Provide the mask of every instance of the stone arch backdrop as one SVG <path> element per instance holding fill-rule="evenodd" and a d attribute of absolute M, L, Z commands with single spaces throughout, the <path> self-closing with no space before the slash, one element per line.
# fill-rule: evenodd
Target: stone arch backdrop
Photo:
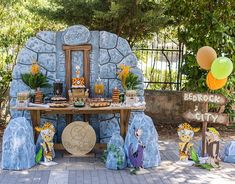
<path fill-rule="evenodd" d="M 21 74 L 29 72 L 33 60 L 37 60 L 42 73 L 46 75 L 51 85 L 57 78 L 64 82 L 65 82 L 65 54 L 62 49 L 62 45 L 78 45 L 87 43 L 92 45 L 92 49 L 90 53 L 90 68 L 91 72 L 90 76 L 91 96 L 93 96 L 93 89 L 95 81 L 99 75 L 105 84 L 105 92 L 106 96 L 111 97 L 113 87 L 122 88 L 121 81 L 118 79 L 116 74 L 118 65 L 122 63 L 131 66 L 131 71 L 137 75 L 142 83 L 139 87 L 138 94 L 140 98 L 144 99 L 144 94 L 143 75 L 141 70 L 137 66 L 137 59 L 126 40 L 120 37 L 115 34 L 104 31 L 90 31 L 85 27 L 81 25 L 76 25 L 59 32 L 43 31 L 38 33 L 35 37 L 30 38 L 18 55 L 16 64 L 13 71 L 13 80 L 10 89 L 10 98 L 11 96 L 10 106 L 15 106 L 17 93 L 21 91 L 25 91 L 30 89 L 21 81 Z M 91 125 L 95 128 L 97 136 L 97 140 L 102 143 L 107 143 L 114 131 L 119 131 L 119 116 L 111 114 L 109 115 L 95 115 L 90 117 Z M 66 125 L 64 116 L 60 115 L 59 117 L 54 115 L 48 116 L 42 116 L 41 124 L 47 121 L 53 122 L 57 129 L 57 133 L 54 140 L 60 142 L 63 129 Z M 75 74 L 75 65 L 80 65 L 82 70 L 83 53 L 80 51 L 72 52 L 73 77 Z M 24 112 L 20 111 L 11 110 L 11 114 L 12 118 L 23 116 L 30 120 L 30 116 L 29 112 L 25 111 Z M 45 94 L 52 95 L 53 90 L 52 89 L 43 89 Z M 81 120 L 81 116 L 74 116 L 74 120 Z"/>

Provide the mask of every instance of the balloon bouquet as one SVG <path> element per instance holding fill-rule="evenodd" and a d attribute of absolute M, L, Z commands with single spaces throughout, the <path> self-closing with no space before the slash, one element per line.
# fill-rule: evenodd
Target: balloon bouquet
<path fill-rule="evenodd" d="M 233 69 L 233 64 L 231 60 L 229 58 L 225 57 L 218 57 L 217 59 L 217 54 L 215 50 L 212 48 L 208 46 L 201 47 L 198 51 L 196 56 L 197 62 L 201 68 L 209 71 L 206 78 L 206 83 L 209 89 L 212 90 L 216 90 L 220 89 L 224 87 L 227 81 L 229 75 L 232 73 Z"/>
<path fill-rule="evenodd" d="M 228 78 L 228 76 L 232 73 L 233 69 L 233 65 L 232 61 L 228 58 L 223 56 L 217 58 L 217 54 L 215 50 L 212 48 L 208 46 L 203 46 L 205 47 L 200 48 L 197 53 L 196 58 L 198 64 L 202 69 L 207 70 L 209 71 L 207 75 L 206 80 L 207 87 L 211 90 L 217 90 L 222 88 L 226 85 Z M 219 161 L 218 157 L 219 153 L 219 133 L 213 128 L 208 128 L 206 134 L 207 144 L 206 148 L 209 159 L 204 163 L 200 162 L 198 156 L 194 150 L 191 151 L 191 157 L 194 162 L 195 162 L 195 166 L 210 170 L 213 168 L 219 167 Z"/>

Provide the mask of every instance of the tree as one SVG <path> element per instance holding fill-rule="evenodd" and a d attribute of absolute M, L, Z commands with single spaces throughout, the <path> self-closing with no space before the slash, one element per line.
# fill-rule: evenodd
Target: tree
<path fill-rule="evenodd" d="M 131 45 L 138 41 L 151 37 L 153 33 L 155 33 L 161 29 L 165 25 L 167 18 L 163 15 L 164 10 L 161 5 L 161 4 L 154 0 L 89 0 L 69 0 L 71 1 L 63 0 L 51 0 L 51 3 L 54 5 L 47 8 L 39 8 L 38 10 L 39 14 L 43 14 L 52 19 L 61 20 L 65 23 L 69 25 L 82 24 L 91 29 L 96 30 L 104 30 L 112 32 L 127 39 Z"/>
<path fill-rule="evenodd" d="M 195 57 L 198 49 L 203 46 L 207 45 L 213 47 L 216 51 L 218 56 L 222 56 L 222 54 L 232 60 L 235 65 L 235 57 L 234 53 L 235 47 L 235 0 L 206 0 L 208 1 L 203 0 L 193 1 L 195 0 L 165 0 L 164 2 L 167 10 L 165 15 L 168 15 L 170 20 L 168 23 L 176 28 L 179 41 L 183 43 L 186 47 L 186 52 L 184 55 L 184 62 L 182 68 L 182 72 L 186 77 L 186 81 L 184 84 L 184 90 L 191 90 L 200 92 L 209 91 L 205 83 L 205 80 L 207 72 L 203 70 L 201 70 L 197 64 Z M 222 89 L 215 92 L 221 93 L 228 97 L 229 99 L 234 99 L 234 88 L 235 76 L 234 71 L 230 76 L 226 86 Z M 229 101 L 233 104 L 233 100 Z"/>
<path fill-rule="evenodd" d="M 34 36 L 38 31 L 46 29 L 52 30 L 51 29 L 57 30 L 62 28 L 64 26 L 53 21 L 49 20 L 45 17 L 34 14 L 32 7 L 35 6 L 44 6 L 47 4 L 46 0 L 0 0 L 0 25 L 1 26 L 0 33 L 0 102 L 3 97 L 4 99 L 4 106 L 8 105 L 8 90 L 11 79 L 12 71 L 19 51 L 25 43 L 29 37 Z M 1 113 L 0 118 L 1 120 Z"/>

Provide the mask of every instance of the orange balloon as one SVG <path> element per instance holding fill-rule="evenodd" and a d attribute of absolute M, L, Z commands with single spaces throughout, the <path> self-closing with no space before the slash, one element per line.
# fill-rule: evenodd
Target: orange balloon
<path fill-rule="evenodd" d="M 196 59 L 198 64 L 201 68 L 206 70 L 210 70 L 212 63 L 217 57 L 217 53 L 216 52 L 213 48 L 208 46 L 203 46 L 205 47 L 201 47 L 198 51 L 196 55 Z"/>
<path fill-rule="evenodd" d="M 209 89 L 213 90 L 217 90 L 220 89 L 225 86 L 226 82 L 227 82 L 227 78 L 218 80 L 219 79 L 215 79 L 212 74 L 211 71 L 207 74 L 206 81 L 206 83 Z"/>

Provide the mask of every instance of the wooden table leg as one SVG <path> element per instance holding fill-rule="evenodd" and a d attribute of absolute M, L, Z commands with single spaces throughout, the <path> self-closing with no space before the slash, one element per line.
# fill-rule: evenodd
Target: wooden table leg
<path fill-rule="evenodd" d="M 124 137 L 125 137 L 128 130 L 129 122 L 131 111 L 130 110 L 126 110 L 125 113 L 125 128 L 124 133 L 125 131 Z"/>
<path fill-rule="evenodd" d="M 40 125 L 41 114 L 39 110 L 35 110 L 37 111 L 30 111 L 32 122 L 34 134 L 34 142 L 36 143 L 39 133 L 35 130 L 35 127 Z"/>
<path fill-rule="evenodd" d="M 128 125 L 131 111 L 129 110 L 121 110 L 120 113 L 120 130 L 121 136 L 125 139 L 126 134 L 128 129 Z"/>
<path fill-rule="evenodd" d="M 125 111 L 124 110 L 120 110 L 120 133 L 123 138 L 125 138 Z"/>
<path fill-rule="evenodd" d="M 66 114 L 65 116 L 66 120 L 66 124 L 67 124 L 71 123 L 73 119 L 73 115 L 69 114 Z"/>

